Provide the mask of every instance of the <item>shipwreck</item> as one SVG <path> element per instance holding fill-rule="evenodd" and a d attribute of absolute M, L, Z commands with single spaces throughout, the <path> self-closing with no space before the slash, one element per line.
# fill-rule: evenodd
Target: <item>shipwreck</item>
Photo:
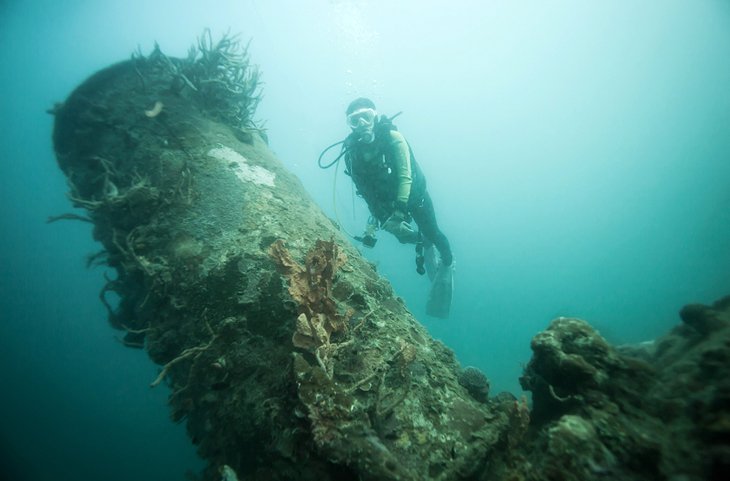
<path fill-rule="evenodd" d="M 709 306 L 690 305 L 681 312 L 682 323 L 665 337 L 643 346 L 611 346 L 585 321 L 560 317 L 531 341 L 534 354 L 521 380 L 533 401 L 506 393 L 490 394 L 487 376 L 473 368 L 462 368 L 449 348 L 432 338 L 385 281 L 318 208 L 298 181 L 268 149 L 265 133 L 253 119 L 260 96 L 259 72 L 235 38 L 226 36 L 218 41 L 204 34 L 186 58 L 169 58 L 158 47 L 149 55 L 136 54 L 91 76 L 56 107 L 53 140 L 59 166 L 68 178 L 70 203 L 86 212 L 53 218 L 89 220 L 101 249 L 89 262 L 108 266 L 111 273 L 99 297 L 107 305 L 111 326 L 122 331 L 127 346 L 144 349 L 161 370 L 151 386 L 168 385 L 171 419 L 185 423 L 190 437 L 208 466 L 200 476 L 205 480 L 603 480 L 679 480 L 727 479 L 730 452 L 730 298 Z"/>

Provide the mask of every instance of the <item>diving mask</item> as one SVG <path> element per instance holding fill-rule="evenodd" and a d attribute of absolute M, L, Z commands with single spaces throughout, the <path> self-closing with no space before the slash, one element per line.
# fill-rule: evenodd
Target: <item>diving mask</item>
<path fill-rule="evenodd" d="M 373 125 L 377 116 L 377 114 L 375 110 L 371 108 L 361 108 L 347 115 L 347 122 L 351 129 L 355 130 L 364 127 Z"/>
<path fill-rule="evenodd" d="M 377 114 L 375 110 L 371 108 L 361 108 L 347 115 L 347 122 L 352 130 L 360 135 L 359 140 L 360 142 L 371 143 L 374 139 L 374 125 L 377 118 Z"/>

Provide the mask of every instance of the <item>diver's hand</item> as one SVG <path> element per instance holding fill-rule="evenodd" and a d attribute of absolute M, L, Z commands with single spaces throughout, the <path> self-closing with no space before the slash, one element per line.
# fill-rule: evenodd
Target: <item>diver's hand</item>
<path fill-rule="evenodd" d="M 410 223 L 405 220 L 406 216 L 400 211 L 396 210 L 385 222 L 383 225 L 383 229 L 391 233 L 402 243 L 416 243 L 418 240 L 418 232 L 412 227 Z"/>

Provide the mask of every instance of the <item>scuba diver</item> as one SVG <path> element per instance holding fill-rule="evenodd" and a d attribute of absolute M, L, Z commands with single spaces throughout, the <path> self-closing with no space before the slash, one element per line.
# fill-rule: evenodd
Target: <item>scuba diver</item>
<path fill-rule="evenodd" d="M 358 193 L 366 202 L 371 215 L 363 235 L 354 238 L 368 247 L 374 247 L 376 240 L 375 233 L 379 228 L 392 234 L 402 243 L 415 244 L 417 272 L 421 275 L 428 272 L 432 285 L 427 305 L 427 313 L 436 317 L 448 318 L 452 295 L 453 257 L 448 239 L 438 227 L 432 201 L 426 187 L 426 179 L 415 159 L 411 147 L 392 122 L 399 113 L 390 118 L 377 113 L 375 104 L 368 98 L 357 98 L 348 105 L 346 112 L 347 123 L 351 130 L 346 139 L 327 148 L 322 154 L 336 145 L 343 144 L 342 151 L 335 161 L 324 167 L 319 160 L 320 168 L 332 167 L 343 155 L 345 159 L 345 173 L 351 177 Z M 433 247 L 438 250 L 440 261 L 436 259 Z"/>

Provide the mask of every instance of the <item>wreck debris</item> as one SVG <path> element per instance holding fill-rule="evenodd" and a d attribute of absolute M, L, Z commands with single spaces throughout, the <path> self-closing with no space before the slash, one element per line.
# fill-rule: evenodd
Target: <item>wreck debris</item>
<path fill-rule="evenodd" d="M 214 43 L 206 33 L 187 59 L 169 58 L 157 48 L 148 56 L 137 55 L 98 73 L 81 85 L 55 114 L 54 143 L 60 167 L 68 178 L 73 205 L 85 209 L 104 254 L 95 259 L 115 271 L 101 293 L 112 326 L 125 332 L 124 344 L 143 349 L 162 367 L 152 385 L 168 384 L 172 420 L 186 422 L 189 435 L 208 464 L 203 479 L 280 480 L 465 480 L 479 471 L 509 429 L 511 407 L 475 401 L 458 381 L 460 367 L 449 350 L 428 335 L 384 281 L 313 203 L 298 181 L 269 151 L 252 117 L 258 98 L 258 72 L 230 36 Z M 165 106 L 158 116 L 141 116 L 155 101 Z"/>
<path fill-rule="evenodd" d="M 713 480 L 726 479 L 730 470 L 730 369 L 730 298 L 725 298 L 712 306 L 692 305 L 681 309 L 683 323 L 663 338 L 631 348 L 614 348 L 594 329 L 579 319 L 559 318 L 532 340 L 533 356 L 521 381 L 523 386 L 532 392 L 534 420 L 528 437 L 530 441 L 512 452 L 513 469 L 500 474 L 523 479 L 574 480 L 618 479 L 647 481 L 660 479 Z"/>

